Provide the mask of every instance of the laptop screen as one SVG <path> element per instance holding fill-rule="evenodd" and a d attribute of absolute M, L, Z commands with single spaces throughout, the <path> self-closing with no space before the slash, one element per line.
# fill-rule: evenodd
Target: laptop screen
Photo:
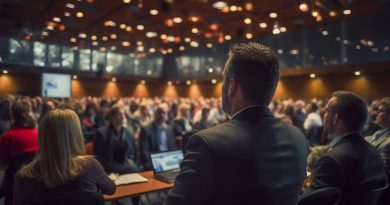
<path fill-rule="evenodd" d="M 184 158 L 182 150 L 176 150 L 172 151 L 160 152 L 155 153 L 151 153 L 150 156 L 154 172 L 159 173 L 168 171 L 180 168 L 180 164 Z"/>

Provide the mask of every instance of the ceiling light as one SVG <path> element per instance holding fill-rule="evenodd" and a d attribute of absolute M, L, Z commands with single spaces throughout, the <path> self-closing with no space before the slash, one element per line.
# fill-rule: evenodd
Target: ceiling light
<path fill-rule="evenodd" d="M 180 51 L 184 51 L 185 49 L 185 47 L 184 46 L 180 46 L 179 49 Z"/>
<path fill-rule="evenodd" d="M 58 17 L 53 17 L 53 21 L 57 22 L 61 22 L 61 19 Z"/>
<path fill-rule="evenodd" d="M 329 14 L 329 16 L 333 17 L 337 16 L 337 12 L 335 11 L 330 11 Z"/>
<path fill-rule="evenodd" d="M 192 27 L 191 32 L 196 34 L 197 32 L 198 34 L 199 30 L 198 28 L 193 28 Z"/>
<path fill-rule="evenodd" d="M 153 38 L 157 36 L 157 33 L 155 32 L 148 32 L 144 35 L 149 38 Z"/>
<path fill-rule="evenodd" d="M 70 38 L 70 42 L 74 43 L 78 40 L 76 38 Z"/>
<path fill-rule="evenodd" d="M 144 47 L 142 46 L 138 46 L 137 49 L 137 51 L 142 52 L 144 52 Z"/>
<path fill-rule="evenodd" d="M 126 31 L 130 32 L 132 29 L 132 27 L 131 26 L 127 26 L 126 29 Z"/>
<path fill-rule="evenodd" d="M 8 70 L 3 70 L 3 74 L 8 74 Z"/>
<path fill-rule="evenodd" d="M 195 41 L 191 41 L 190 46 L 194 47 L 198 47 L 199 45 L 199 43 Z"/>
<path fill-rule="evenodd" d="M 112 82 L 116 82 L 116 78 L 114 77 L 110 80 L 112 80 Z"/>
<path fill-rule="evenodd" d="M 173 18 L 173 22 L 176 23 L 182 23 L 182 18 L 178 17 L 174 17 L 176 18 Z"/>
<path fill-rule="evenodd" d="M 116 23 L 114 21 L 110 20 L 104 22 L 104 26 L 108 26 L 115 27 L 116 25 Z"/>
<path fill-rule="evenodd" d="M 277 52 L 279 54 L 283 54 L 283 49 L 278 49 Z"/>
<path fill-rule="evenodd" d="M 123 0 L 123 3 L 131 3 L 131 0 Z"/>
<path fill-rule="evenodd" d="M 186 83 L 187 85 L 191 85 L 191 81 L 189 80 L 187 80 Z"/>
<path fill-rule="evenodd" d="M 311 75 L 310 73 L 310 78 L 315 78 L 316 76 L 313 72 Z"/>
<path fill-rule="evenodd" d="M 66 6 L 68 8 L 74 9 L 75 7 L 75 5 L 70 3 L 67 3 Z"/>
<path fill-rule="evenodd" d="M 347 15 L 351 14 L 351 10 L 349 9 L 345 9 L 347 10 L 343 10 L 343 14 L 346 15 Z"/>
<path fill-rule="evenodd" d="M 167 39 L 167 35 L 166 34 L 162 34 L 161 33 L 160 38 L 163 40 Z"/>
<path fill-rule="evenodd" d="M 167 85 L 170 86 L 172 85 L 172 81 L 167 81 Z"/>
<path fill-rule="evenodd" d="M 97 41 L 93 41 L 92 44 L 92 45 L 97 46 L 98 44 L 98 42 Z"/>
<path fill-rule="evenodd" d="M 81 38 L 86 38 L 88 36 L 84 33 L 80 33 L 79 36 Z"/>
<path fill-rule="evenodd" d="M 359 50 L 361 49 L 361 46 L 360 45 L 356 45 L 356 49 Z"/>
<path fill-rule="evenodd" d="M 183 40 L 188 43 L 191 42 L 191 38 L 187 37 Z"/>
<path fill-rule="evenodd" d="M 219 29 L 219 25 L 215 23 L 214 23 L 209 26 L 210 28 L 210 29 L 215 31 Z"/>
<path fill-rule="evenodd" d="M 120 29 L 126 29 L 126 24 L 120 24 L 119 28 L 120 26 Z"/>
<path fill-rule="evenodd" d="M 168 42 L 174 42 L 175 41 L 175 37 L 173 36 L 168 36 L 167 39 Z"/>
<path fill-rule="evenodd" d="M 199 18 L 195 16 L 193 16 L 192 18 L 191 16 L 191 21 L 194 22 L 200 21 L 199 20 Z"/>
<path fill-rule="evenodd" d="M 69 17 L 72 15 L 68 12 L 66 12 L 65 11 L 64 16 Z"/>
<path fill-rule="evenodd" d="M 225 35 L 224 39 L 225 37 L 225 40 L 231 40 L 233 38 L 229 35 Z"/>
<path fill-rule="evenodd" d="M 251 2 L 247 2 L 245 5 L 245 9 L 248 11 L 252 11 L 253 9 L 253 4 Z"/>
<path fill-rule="evenodd" d="M 142 25 L 137 25 L 136 29 L 137 28 L 139 30 L 144 30 L 144 26 Z"/>
<path fill-rule="evenodd" d="M 85 15 L 81 12 L 77 12 L 76 15 L 77 17 L 81 18 Z"/>
<path fill-rule="evenodd" d="M 212 81 L 212 84 L 216 84 L 217 82 L 217 80 L 216 79 L 212 79 L 211 83 Z"/>
<path fill-rule="evenodd" d="M 46 31 L 44 31 L 40 34 L 43 36 L 48 36 L 50 34 Z"/>
<path fill-rule="evenodd" d="M 245 24 L 251 24 L 252 22 L 253 21 L 249 18 L 245 18 L 244 21 Z"/>
<path fill-rule="evenodd" d="M 130 42 L 128 41 L 123 41 L 122 44 L 122 46 L 127 47 L 129 47 L 130 46 Z"/>
<path fill-rule="evenodd" d="M 277 18 L 278 17 L 277 13 L 273 12 L 269 14 L 270 18 Z"/>
<path fill-rule="evenodd" d="M 102 40 L 105 41 L 109 40 L 108 39 L 108 37 L 106 36 L 102 36 Z"/>
<path fill-rule="evenodd" d="M 213 46 L 213 44 L 211 43 L 207 43 L 206 46 L 208 48 L 212 48 Z"/>
<path fill-rule="evenodd" d="M 141 83 L 143 85 L 147 84 L 146 83 L 146 81 L 145 80 L 141 80 L 140 84 Z"/>
<path fill-rule="evenodd" d="M 154 48 L 150 48 L 149 51 L 151 53 L 155 53 L 156 49 Z"/>
<path fill-rule="evenodd" d="M 208 68 L 208 72 L 211 73 L 213 72 L 213 68 Z"/>
<path fill-rule="evenodd" d="M 91 36 L 91 40 L 95 40 L 93 41 L 97 40 L 97 36 L 96 35 L 92 35 L 94 36 Z"/>
<path fill-rule="evenodd" d="M 287 30 L 287 28 L 285 27 L 280 27 L 280 31 L 282 32 L 286 32 Z"/>
<path fill-rule="evenodd" d="M 278 28 L 274 28 L 272 32 L 272 33 L 276 35 L 276 34 L 280 34 L 280 29 Z"/>
<path fill-rule="evenodd" d="M 290 50 L 290 54 L 293 55 L 298 55 L 299 54 L 299 50 L 297 49 L 292 49 L 294 50 Z"/>
<path fill-rule="evenodd" d="M 112 34 L 111 33 L 110 38 L 115 39 L 117 38 L 117 34 Z"/>
<path fill-rule="evenodd" d="M 259 24 L 260 28 L 266 28 L 267 27 L 267 23 L 263 22 Z"/>
<path fill-rule="evenodd" d="M 48 25 L 46 28 L 49 30 L 54 30 L 54 27 L 52 25 Z"/>
<path fill-rule="evenodd" d="M 307 12 L 308 10 L 308 5 L 306 3 L 302 3 L 299 5 L 299 9 L 303 12 Z"/>
<path fill-rule="evenodd" d="M 253 34 L 251 33 L 246 33 L 245 36 L 247 39 L 252 39 L 253 38 Z"/>
<path fill-rule="evenodd" d="M 319 14 L 320 13 L 316 10 L 312 10 L 312 12 L 311 13 L 313 17 L 317 17 Z"/>
<path fill-rule="evenodd" d="M 328 34 L 328 31 L 324 30 L 323 32 L 322 30 L 322 35 L 325 36 L 329 35 Z"/>
<path fill-rule="evenodd" d="M 158 15 L 159 12 L 157 11 L 159 10 L 154 9 L 150 10 L 149 14 L 150 13 L 152 15 Z"/>
<path fill-rule="evenodd" d="M 113 51 L 117 50 L 116 49 L 116 46 L 112 46 L 109 48 Z"/>
<path fill-rule="evenodd" d="M 106 50 L 106 48 L 105 47 L 101 47 L 100 50 L 100 51 L 105 52 Z"/>
<path fill-rule="evenodd" d="M 227 7 L 227 3 L 223 1 L 219 1 L 214 3 L 213 2 L 213 7 L 217 9 L 221 9 L 225 7 Z"/>
<path fill-rule="evenodd" d="M 161 50 L 161 52 L 164 56 L 165 55 L 167 54 L 166 50 L 162 49 L 164 50 Z"/>
<path fill-rule="evenodd" d="M 143 44 L 143 42 L 141 41 L 137 41 L 136 44 L 138 46 L 142 46 Z"/>
<path fill-rule="evenodd" d="M 354 74 L 356 76 L 360 76 L 361 74 L 361 72 L 359 71 L 355 71 Z"/>
<path fill-rule="evenodd" d="M 75 80 L 79 77 L 77 75 L 73 75 L 73 79 Z"/>
<path fill-rule="evenodd" d="M 231 6 L 230 7 L 230 11 L 234 12 L 238 10 L 238 7 L 234 5 L 233 5 Z"/>
<path fill-rule="evenodd" d="M 316 18 L 317 23 L 318 22 L 321 22 L 323 19 L 321 15 L 318 15 Z"/>
<path fill-rule="evenodd" d="M 172 48 L 168 48 L 167 51 L 168 53 L 172 53 L 173 51 L 173 49 Z"/>

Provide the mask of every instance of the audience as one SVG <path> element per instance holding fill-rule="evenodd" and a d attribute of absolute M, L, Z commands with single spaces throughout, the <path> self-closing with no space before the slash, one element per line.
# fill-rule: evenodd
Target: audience
<path fill-rule="evenodd" d="M 371 136 L 366 137 L 366 140 L 375 147 L 376 147 L 381 156 L 383 160 L 388 178 L 390 184 L 390 96 L 382 99 L 378 105 L 379 105 L 376 115 L 376 123 L 382 128 L 376 132 Z M 390 188 L 388 188 L 383 195 L 380 201 L 381 205 L 390 204 Z"/>
<path fill-rule="evenodd" d="M 7 98 L 8 97 L 4 97 L 0 99 L 0 138 L 3 133 L 11 128 L 12 116 L 11 108 L 12 104 L 11 99 Z"/>
<path fill-rule="evenodd" d="M 168 109 L 166 104 L 162 104 L 156 109 L 155 114 L 154 121 L 148 125 L 142 128 L 140 135 L 140 142 L 141 166 L 146 170 L 151 170 L 151 165 L 149 157 L 149 152 L 161 151 L 165 151 L 172 150 L 177 148 L 176 140 L 172 126 L 167 123 L 168 117 Z"/>
<path fill-rule="evenodd" d="M 94 153 L 103 166 L 107 173 L 117 173 L 121 174 L 137 172 L 138 170 L 136 155 L 137 155 L 136 149 L 136 145 L 132 130 L 127 127 L 123 126 L 125 116 L 125 112 L 123 107 L 119 105 L 115 105 L 109 110 L 108 115 L 109 124 L 98 129 L 95 136 L 93 140 L 93 147 Z"/>
<path fill-rule="evenodd" d="M 331 148 L 324 156 L 319 159 L 312 175 L 312 181 L 308 189 L 304 194 L 308 194 L 314 190 L 326 187 L 338 187 L 343 190 L 340 205 L 357 205 L 362 204 L 365 198 L 371 196 L 371 191 L 385 186 L 387 182 L 383 163 L 377 151 L 363 139 L 360 133 L 367 118 L 367 108 L 365 102 L 358 96 L 352 92 L 342 91 L 334 92 L 325 109 L 324 124 L 324 130 L 327 134 L 330 140 L 329 144 Z"/>
<path fill-rule="evenodd" d="M 12 193 L 14 182 L 14 176 L 16 172 L 22 165 L 31 161 L 35 153 L 38 149 L 38 135 L 35 121 L 32 116 L 30 102 L 26 100 L 20 100 L 12 105 L 12 119 L 13 119 L 10 130 L 4 132 L 0 139 L 0 164 L 7 165 L 7 167 L 1 189 L 2 194 L 5 198 L 4 205 L 8 205 L 12 204 Z"/>
<path fill-rule="evenodd" d="M 101 191 L 106 194 L 113 194 L 115 191 L 115 184 L 108 178 L 99 162 L 92 157 L 85 154 L 84 142 L 79 119 L 74 111 L 58 109 L 49 112 L 43 116 L 39 124 L 39 149 L 33 161 L 18 171 L 15 180 L 14 205 L 28 204 L 32 202 L 41 202 L 54 200 L 63 198 L 79 192 L 97 192 Z"/>

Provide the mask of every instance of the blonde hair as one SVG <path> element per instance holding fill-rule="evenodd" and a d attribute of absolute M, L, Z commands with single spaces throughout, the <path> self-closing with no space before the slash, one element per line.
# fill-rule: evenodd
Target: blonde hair
<path fill-rule="evenodd" d="M 38 141 L 39 149 L 33 161 L 29 164 L 23 167 L 19 172 L 21 176 L 38 178 L 44 182 L 47 187 L 55 187 L 80 174 L 81 171 L 85 163 L 91 156 L 85 156 L 85 147 L 79 119 L 77 115 L 74 111 L 67 109 L 55 109 L 45 114 L 40 121 L 38 128 Z"/>

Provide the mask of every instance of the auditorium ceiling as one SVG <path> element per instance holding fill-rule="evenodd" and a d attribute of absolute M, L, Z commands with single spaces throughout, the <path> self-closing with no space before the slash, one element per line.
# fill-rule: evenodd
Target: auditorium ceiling
<path fill-rule="evenodd" d="M 142 51 L 143 45 L 147 45 L 149 52 L 157 52 L 161 50 L 183 49 L 193 47 L 209 47 L 214 44 L 243 39 L 249 39 L 272 34 L 276 35 L 288 31 L 306 27 L 312 27 L 332 22 L 336 22 L 358 16 L 366 16 L 384 10 L 381 2 L 377 0 L 230 0 L 223 1 L 209 0 L 54 0 L 2 0 L 0 4 L 0 35 L 28 40 L 36 40 L 51 43 L 56 43 L 102 50 L 116 50 L 122 52 Z"/>

